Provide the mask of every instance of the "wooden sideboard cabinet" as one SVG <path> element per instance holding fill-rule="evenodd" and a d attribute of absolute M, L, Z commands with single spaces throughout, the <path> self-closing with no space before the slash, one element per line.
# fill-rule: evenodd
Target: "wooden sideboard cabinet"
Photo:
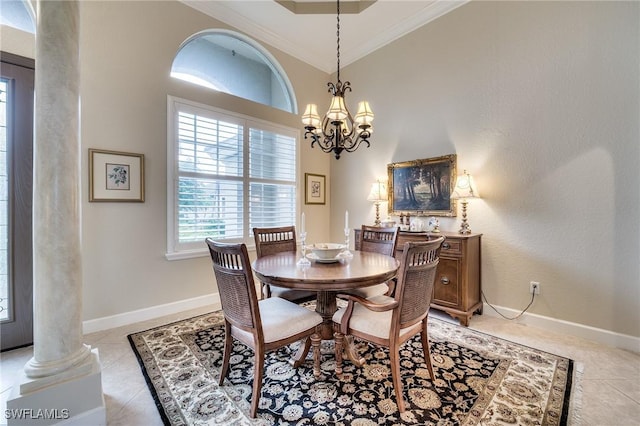
<path fill-rule="evenodd" d="M 475 313 L 482 314 L 481 285 L 481 234 L 471 234 L 463 235 L 458 233 L 442 232 L 436 235 L 442 235 L 446 237 L 441 248 L 439 261 L 434 286 L 434 292 L 431 307 L 445 312 L 459 320 L 462 325 L 467 326 L 470 317 Z M 429 238 L 429 234 L 425 232 L 413 232 L 399 231 L 396 253 L 396 259 L 401 258 L 405 242 L 425 240 Z M 356 250 L 360 248 L 360 229 L 356 229 L 354 241 Z"/>

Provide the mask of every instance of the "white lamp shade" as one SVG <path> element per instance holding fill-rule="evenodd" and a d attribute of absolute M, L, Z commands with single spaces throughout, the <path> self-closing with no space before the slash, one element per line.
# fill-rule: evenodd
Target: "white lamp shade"
<path fill-rule="evenodd" d="M 479 193 L 475 184 L 473 177 L 466 172 L 466 169 L 463 174 L 458 176 L 456 182 L 455 186 L 454 191 L 451 196 L 451 199 L 479 198 Z"/>
<path fill-rule="evenodd" d="M 368 201 L 377 202 L 382 202 L 387 201 L 388 197 L 386 183 L 378 181 L 378 182 L 372 184 L 370 192 L 367 198 Z"/>
<path fill-rule="evenodd" d="M 327 115 L 328 119 L 332 121 L 340 121 L 345 119 L 349 116 L 344 102 L 344 98 L 341 96 L 333 96 Z"/>
<path fill-rule="evenodd" d="M 366 101 L 359 102 L 358 111 L 355 117 L 355 121 L 358 126 L 367 125 L 365 126 L 370 126 L 374 118 L 374 115 L 372 111 L 368 102 Z"/>
<path fill-rule="evenodd" d="M 302 116 L 302 123 L 307 127 L 311 127 L 318 128 L 320 125 L 320 118 L 317 111 L 317 106 L 314 104 L 307 104 L 305 111 Z"/>

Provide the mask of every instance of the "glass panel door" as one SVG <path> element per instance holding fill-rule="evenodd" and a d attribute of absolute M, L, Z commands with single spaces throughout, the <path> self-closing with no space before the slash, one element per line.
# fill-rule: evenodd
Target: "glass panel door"
<path fill-rule="evenodd" d="M 8 279 L 8 195 L 7 156 L 7 118 L 8 80 L 3 78 L 0 81 L 0 321 L 5 321 L 12 318 L 9 294 Z"/>
<path fill-rule="evenodd" d="M 6 350 L 31 344 L 33 340 L 33 281 L 32 226 L 33 146 L 34 86 L 34 60 L 0 52 L 1 67 L 0 80 L 0 333 L 3 337 L 0 341 L 0 350 Z"/>

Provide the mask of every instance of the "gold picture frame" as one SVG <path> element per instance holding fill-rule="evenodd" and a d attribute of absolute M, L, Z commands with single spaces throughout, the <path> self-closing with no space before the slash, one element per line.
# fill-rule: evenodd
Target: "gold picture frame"
<path fill-rule="evenodd" d="M 89 202 L 144 202 L 144 154 L 140 154 L 96 149 L 89 149 Z"/>
<path fill-rule="evenodd" d="M 451 154 L 438 157 L 388 164 L 388 195 L 389 199 L 388 208 L 390 215 L 410 214 L 412 216 L 446 216 L 453 217 L 457 215 L 456 200 L 452 200 L 450 196 L 453 191 L 457 175 L 457 154 Z"/>
<path fill-rule="evenodd" d="M 326 202 L 326 176 L 317 174 L 305 173 L 305 204 L 315 204 L 324 205 Z"/>

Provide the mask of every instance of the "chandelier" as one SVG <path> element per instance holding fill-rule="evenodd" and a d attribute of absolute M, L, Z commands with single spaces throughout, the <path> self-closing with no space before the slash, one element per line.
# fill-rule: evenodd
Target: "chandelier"
<path fill-rule="evenodd" d="M 337 0 L 337 83 L 328 82 L 328 91 L 333 96 L 330 104 L 329 109 L 321 121 L 315 104 L 308 104 L 302 117 L 302 122 L 305 127 L 305 139 L 311 138 L 311 148 L 317 143 L 323 152 L 329 153 L 333 152 L 337 160 L 343 151 L 352 152 L 356 150 L 363 141 L 369 147 L 370 145 L 369 139 L 373 130 L 371 126 L 374 116 L 367 101 L 359 102 L 358 111 L 354 119 L 346 106 L 344 98 L 347 91 L 352 91 L 350 81 L 341 82 L 340 77 L 340 1 Z"/>

